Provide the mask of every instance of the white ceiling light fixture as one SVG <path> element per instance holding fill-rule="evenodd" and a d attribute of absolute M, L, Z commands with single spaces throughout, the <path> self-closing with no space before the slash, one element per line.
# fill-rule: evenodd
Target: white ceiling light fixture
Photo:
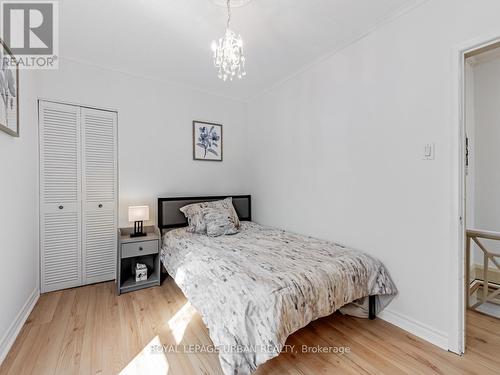
<path fill-rule="evenodd" d="M 245 66 L 245 57 L 243 51 L 243 42 L 240 35 L 238 35 L 230 29 L 231 13 L 231 5 L 230 0 L 227 0 L 226 7 L 227 5 L 228 16 L 226 29 L 224 37 L 220 38 L 218 42 L 214 40 L 211 47 L 213 52 L 213 59 L 215 67 L 218 69 L 218 77 L 224 81 L 228 79 L 232 81 L 234 77 L 242 78 L 246 75 Z M 249 1 L 240 0 L 238 6 L 244 5 Z M 218 4 L 221 0 L 212 0 Z"/>

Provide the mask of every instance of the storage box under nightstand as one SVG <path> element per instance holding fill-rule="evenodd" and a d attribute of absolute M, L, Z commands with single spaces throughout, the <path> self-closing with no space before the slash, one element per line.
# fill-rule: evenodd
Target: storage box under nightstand
<path fill-rule="evenodd" d="M 159 230 L 153 226 L 148 226 L 144 228 L 147 236 L 130 238 L 130 233 L 133 232 L 133 228 L 119 228 L 118 239 L 117 276 L 117 295 L 124 293 L 150 287 L 160 285 L 160 240 L 161 238 Z M 142 263 L 146 265 L 148 270 L 148 276 L 146 280 L 136 282 L 134 273 L 137 263 Z"/>

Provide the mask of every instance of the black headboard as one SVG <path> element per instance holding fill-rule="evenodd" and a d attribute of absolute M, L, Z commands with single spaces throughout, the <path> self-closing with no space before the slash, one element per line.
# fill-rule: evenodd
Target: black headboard
<path fill-rule="evenodd" d="M 201 202 L 220 200 L 224 199 L 228 197 L 232 197 L 232 202 L 240 220 L 247 221 L 251 221 L 251 195 L 236 195 L 234 196 L 216 196 L 194 197 L 180 197 L 158 198 L 158 226 L 160 230 L 165 229 L 182 227 L 187 226 L 187 220 L 184 215 L 179 209 L 184 206 L 189 204 Z"/>

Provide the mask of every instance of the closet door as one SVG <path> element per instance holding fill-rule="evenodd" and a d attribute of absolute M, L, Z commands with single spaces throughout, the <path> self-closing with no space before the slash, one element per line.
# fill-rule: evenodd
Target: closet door
<path fill-rule="evenodd" d="M 106 111 L 87 108 L 82 108 L 82 156 L 83 212 L 83 284 L 88 284 L 115 279 L 117 243 L 117 112 Z"/>
<path fill-rule="evenodd" d="M 40 147 L 40 224 L 41 250 L 41 286 L 42 292 L 46 292 L 81 285 L 82 276 L 81 271 L 81 180 L 80 133 L 80 107 L 40 101 L 39 105 Z"/>

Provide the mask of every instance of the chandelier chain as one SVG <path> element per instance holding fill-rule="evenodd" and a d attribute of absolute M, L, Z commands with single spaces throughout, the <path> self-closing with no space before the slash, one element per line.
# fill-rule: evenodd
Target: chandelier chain
<path fill-rule="evenodd" d="M 231 12 L 230 4 L 230 0 L 227 0 L 227 8 L 228 14 L 227 27 L 225 28 L 229 29 L 230 28 Z"/>

